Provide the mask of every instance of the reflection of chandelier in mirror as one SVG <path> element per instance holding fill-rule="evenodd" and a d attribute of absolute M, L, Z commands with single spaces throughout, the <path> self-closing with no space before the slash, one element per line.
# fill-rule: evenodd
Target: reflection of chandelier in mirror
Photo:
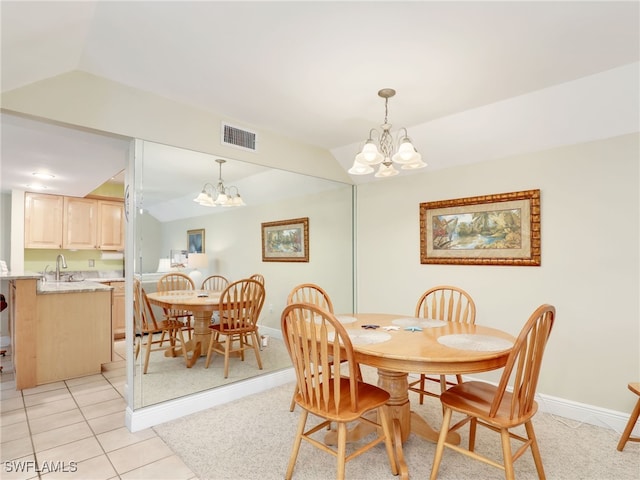
<path fill-rule="evenodd" d="M 369 137 L 361 151 L 355 158 L 353 166 L 347 172 L 353 175 L 364 175 L 374 172 L 372 166 L 381 164 L 375 175 L 377 177 L 387 177 L 399 174 L 393 163 L 400 165 L 402 170 L 413 170 L 428 166 L 422 160 L 421 156 L 414 147 L 408 135 L 406 128 L 402 128 L 404 134 L 400 140 L 397 152 L 392 155 L 394 148 L 394 142 L 390 130 L 392 125 L 388 123 L 388 99 L 394 96 L 396 92 L 392 89 L 386 88 L 379 91 L 378 95 L 385 100 L 385 115 L 384 122 L 381 126 L 382 133 L 375 129 L 371 129 Z M 373 132 L 377 133 L 379 147 L 373 142 Z"/>
<path fill-rule="evenodd" d="M 219 179 L 216 186 L 214 186 L 210 183 L 205 183 L 200 194 L 193 200 L 203 206 L 207 206 L 211 207 L 222 206 L 227 207 L 242 206 L 246 205 L 240 195 L 238 188 L 234 186 L 230 186 L 226 187 L 223 182 L 222 175 L 222 165 L 227 161 L 223 159 L 218 159 L 214 160 L 219 164 Z"/>

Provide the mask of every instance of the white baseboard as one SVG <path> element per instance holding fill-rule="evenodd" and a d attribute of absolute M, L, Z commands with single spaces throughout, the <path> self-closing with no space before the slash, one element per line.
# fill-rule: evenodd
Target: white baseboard
<path fill-rule="evenodd" d="M 619 434 L 623 431 L 628 421 L 631 412 L 620 412 L 595 406 L 559 398 L 542 394 L 535 395 L 539 406 L 539 411 L 579 422 L 606 428 L 613 430 Z M 637 421 L 634 429 L 633 434 L 640 437 L 640 421 Z"/>
<path fill-rule="evenodd" d="M 556 397 L 544 394 L 536 394 L 536 400 L 538 404 L 540 412 L 544 412 L 549 414 L 582 423 L 593 425 L 610 429 L 620 434 L 624 429 L 628 421 L 631 412 L 621 412 Z M 634 436 L 640 436 L 640 419 L 636 424 L 632 433 Z M 486 380 L 474 378 L 471 376 L 463 376 L 464 381 L 478 380 L 486 382 Z M 487 382 L 492 384 L 497 385 L 493 382 Z M 410 377 L 415 376 L 410 373 Z M 419 378 L 416 374 L 415 379 Z"/>

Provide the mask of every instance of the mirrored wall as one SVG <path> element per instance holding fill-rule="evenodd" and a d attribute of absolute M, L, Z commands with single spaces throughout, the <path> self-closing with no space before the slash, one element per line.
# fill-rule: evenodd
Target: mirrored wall
<path fill-rule="evenodd" d="M 134 365 L 133 388 L 134 410 L 290 367 L 290 361 L 280 337 L 280 316 L 291 288 L 300 283 L 312 282 L 322 286 L 331 296 L 336 312 L 353 313 L 353 186 L 346 184 L 256 165 L 227 158 L 222 165 L 213 156 L 148 142 L 140 142 L 135 162 L 135 182 L 133 222 L 135 233 L 135 264 L 133 270 L 147 292 L 155 292 L 157 281 L 171 263 L 171 251 L 188 250 L 188 231 L 202 231 L 202 249 L 206 256 L 206 267 L 199 268 L 203 278 L 209 275 L 223 275 L 232 282 L 259 272 L 265 279 L 266 299 L 259 320 L 260 334 L 269 336 L 260 353 L 264 369 L 258 369 L 254 355 L 250 351 L 243 360 L 231 357 L 228 378 L 223 377 L 223 356 L 213 356 L 209 369 L 205 367 L 205 356 L 199 357 L 191 368 L 187 368 L 182 357 L 165 356 L 162 351 L 151 352 L 147 374 L 142 373 L 143 354 L 138 355 Z M 262 261 L 262 223 L 308 218 L 308 262 Z M 197 204 L 193 199 L 209 184 L 216 186 L 220 179 L 225 185 L 241 193 L 245 207 L 208 207 Z M 188 265 L 169 268 L 188 274 L 192 272 Z M 156 318 L 162 319 L 161 308 L 153 307 Z"/>

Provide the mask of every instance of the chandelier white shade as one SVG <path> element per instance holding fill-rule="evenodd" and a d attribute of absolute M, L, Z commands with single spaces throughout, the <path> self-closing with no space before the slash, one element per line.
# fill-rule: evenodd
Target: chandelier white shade
<path fill-rule="evenodd" d="M 385 100 L 385 115 L 384 122 L 381 126 L 381 133 L 376 129 L 371 129 L 368 138 L 360 152 L 355 157 L 353 165 L 347 172 L 353 175 L 363 175 L 375 172 L 373 166 L 379 165 L 375 177 L 390 177 L 399 173 L 394 164 L 399 165 L 402 170 L 412 170 L 426 167 L 427 165 L 417 151 L 408 135 L 406 128 L 399 130 L 404 133 L 398 136 L 398 147 L 394 154 L 394 140 L 390 131 L 392 126 L 388 121 L 388 99 L 395 95 L 395 90 L 387 88 L 379 91 L 378 95 Z M 378 142 L 373 142 L 376 135 Z"/>
<path fill-rule="evenodd" d="M 240 195 L 238 188 L 234 186 L 225 186 L 222 177 L 222 165 L 227 161 L 223 159 L 218 159 L 214 160 L 219 164 L 219 179 L 216 186 L 206 182 L 199 195 L 193 201 L 203 206 L 212 207 L 220 206 L 227 207 L 243 206 L 246 205 Z"/>

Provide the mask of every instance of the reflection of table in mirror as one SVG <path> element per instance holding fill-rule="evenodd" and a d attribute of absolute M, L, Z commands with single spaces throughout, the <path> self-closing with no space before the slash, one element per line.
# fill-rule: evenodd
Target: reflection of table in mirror
<path fill-rule="evenodd" d="M 378 385 L 388 391 L 391 397 L 388 403 L 391 419 L 399 419 L 402 441 L 405 442 L 411 432 L 436 443 L 439 431 L 428 424 L 424 418 L 410 409 L 408 390 L 408 373 L 445 374 L 449 375 L 478 373 L 498 369 L 505 365 L 515 338 L 499 330 L 487 327 L 450 322 L 440 323 L 432 321 L 417 322 L 419 329 L 411 329 L 410 321 L 406 316 L 391 314 L 356 314 L 357 322 L 344 325 L 347 330 L 383 332 L 388 335 L 378 335 L 382 341 L 376 342 L 373 335 L 369 337 L 358 334 L 353 344 L 356 360 L 362 364 L 378 368 Z M 438 342 L 439 337 L 459 334 L 476 335 L 483 339 L 492 338 L 501 350 L 484 350 L 480 349 L 468 350 L 448 347 Z M 369 433 L 366 426 L 362 423 L 349 433 L 351 439 L 356 440 Z M 459 434 L 452 433 L 449 440 L 459 444 Z M 362 325 L 379 325 L 375 330 L 362 329 Z M 326 440 L 329 444 L 334 442 L 329 434 Z M 388 331 L 382 327 L 392 327 Z"/>
<path fill-rule="evenodd" d="M 195 290 L 176 290 L 171 291 L 148 293 L 147 296 L 151 303 L 167 309 L 187 310 L 192 312 L 194 317 L 194 328 L 192 338 L 186 342 L 187 352 L 191 354 L 187 364 L 188 368 L 192 367 L 200 355 L 206 355 L 209 346 L 211 335 L 211 331 L 209 327 L 213 311 L 217 310 L 221 292 L 217 291 Z M 164 354 L 173 356 L 180 353 L 168 351 Z M 199 296 L 204 294 L 208 296 Z"/>

